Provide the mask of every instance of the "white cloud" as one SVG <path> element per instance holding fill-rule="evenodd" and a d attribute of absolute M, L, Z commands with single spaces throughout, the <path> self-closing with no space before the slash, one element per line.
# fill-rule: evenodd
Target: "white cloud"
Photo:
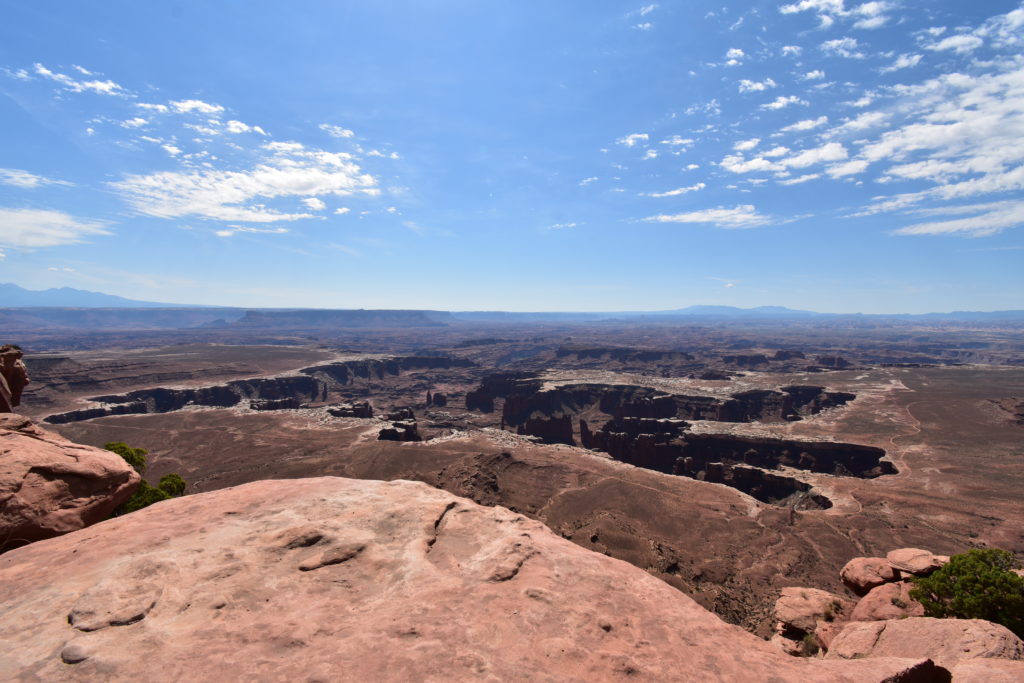
<path fill-rule="evenodd" d="M 742 79 L 739 83 L 739 92 L 756 92 L 763 91 L 767 89 L 777 87 L 777 83 L 772 78 L 767 78 L 763 81 L 754 81 L 747 79 Z"/>
<path fill-rule="evenodd" d="M 343 215 L 348 213 L 352 210 L 348 207 L 340 207 L 334 211 L 334 214 L 339 215 Z"/>
<path fill-rule="evenodd" d="M 742 61 L 746 56 L 743 50 L 739 48 L 730 48 L 726 54 L 726 66 L 736 66 L 742 63 Z"/>
<path fill-rule="evenodd" d="M 569 229 L 577 226 L 577 223 L 573 222 L 567 222 L 565 223 L 558 223 L 548 226 L 548 230 L 554 230 Z"/>
<path fill-rule="evenodd" d="M 801 0 L 794 3 L 780 6 L 779 11 L 784 14 L 792 14 L 805 11 L 813 11 L 818 17 L 821 28 L 829 28 L 837 19 L 854 20 L 854 28 L 865 29 L 872 29 L 880 27 L 890 19 L 885 13 L 895 7 L 894 3 L 882 1 L 865 2 L 850 10 L 846 10 L 844 0 Z"/>
<path fill-rule="evenodd" d="M 924 46 L 927 50 L 942 51 L 951 50 L 958 54 L 966 54 L 973 51 L 978 48 L 983 44 L 983 40 L 977 36 L 966 34 L 957 34 L 944 39 L 936 43 Z"/>
<path fill-rule="evenodd" d="M 760 143 L 760 138 L 753 138 L 746 140 L 737 142 L 733 145 L 733 149 L 737 151 L 745 151 L 753 149 Z"/>
<path fill-rule="evenodd" d="M 640 23 L 633 26 L 633 28 L 639 30 L 644 31 L 648 31 L 653 28 L 653 24 L 649 22 L 643 22 L 645 23 Z"/>
<path fill-rule="evenodd" d="M 822 50 L 831 55 L 847 58 L 856 59 L 863 59 L 866 55 L 862 52 L 860 52 L 858 42 L 855 38 L 843 37 L 843 38 L 826 41 L 820 45 Z"/>
<path fill-rule="evenodd" d="M 823 70 L 817 69 L 806 73 L 801 77 L 801 80 L 820 80 L 825 78 L 825 74 Z"/>
<path fill-rule="evenodd" d="M 791 157 L 784 159 L 781 163 L 787 167 L 798 168 L 802 168 L 820 163 L 846 159 L 848 155 L 846 148 L 842 144 L 835 142 L 831 142 L 819 147 L 803 151 Z"/>
<path fill-rule="evenodd" d="M 633 133 L 635 134 L 630 134 L 618 139 L 617 143 L 628 147 L 632 147 L 639 143 L 649 141 L 649 135 L 645 133 Z"/>
<path fill-rule="evenodd" d="M 0 208 L 0 246 L 17 248 L 37 248 L 79 243 L 91 235 L 106 235 L 111 234 L 101 222 L 81 220 L 61 211 L 33 209 L 12 209 Z"/>
<path fill-rule="evenodd" d="M 759 108 L 763 110 L 778 110 L 794 104 L 808 105 L 808 102 L 796 96 L 779 96 L 770 103 L 762 104 Z"/>
<path fill-rule="evenodd" d="M 301 200 L 304 205 L 311 210 L 316 211 L 322 211 L 326 209 L 326 204 L 320 199 L 316 197 L 309 197 Z"/>
<path fill-rule="evenodd" d="M 781 129 L 782 132 L 803 131 L 811 130 L 826 124 L 828 121 L 828 116 L 821 116 L 815 119 L 808 119 L 802 120 Z"/>
<path fill-rule="evenodd" d="M 701 182 L 694 185 L 664 192 L 658 193 L 648 193 L 646 196 L 658 198 L 678 196 L 692 192 L 701 190 L 706 188 L 705 183 Z"/>
<path fill-rule="evenodd" d="M 985 204 L 941 208 L 932 212 L 950 215 L 975 214 L 966 217 L 912 224 L 894 231 L 897 235 L 938 235 L 961 234 L 973 237 L 987 236 L 1024 224 L 1024 200 L 1010 200 Z"/>
<path fill-rule="evenodd" d="M 221 113 L 225 110 L 223 106 L 207 103 L 203 101 L 194 99 L 175 101 L 170 102 L 170 106 L 176 113 L 197 113 L 211 115 L 216 115 Z"/>
<path fill-rule="evenodd" d="M 134 118 L 122 121 L 120 125 L 126 128 L 138 128 L 146 125 L 150 122 L 146 119 L 141 117 L 134 117 Z"/>
<path fill-rule="evenodd" d="M 350 138 L 354 136 L 354 131 L 335 125 L 323 123 L 319 125 L 319 129 L 325 131 L 331 136 L 337 138 Z"/>
<path fill-rule="evenodd" d="M 803 49 L 802 47 L 794 45 L 787 45 L 782 47 L 781 52 L 782 56 L 798 56 L 802 53 Z"/>
<path fill-rule="evenodd" d="M 52 71 L 37 62 L 33 67 L 35 73 L 42 77 L 60 84 L 68 91 L 77 93 L 88 92 L 99 94 L 125 97 L 129 94 L 124 88 L 110 80 L 102 81 L 98 80 L 80 81 L 64 74 Z"/>
<path fill-rule="evenodd" d="M 361 171 L 348 154 L 328 152 L 303 146 L 294 142 L 272 142 L 261 146 L 271 154 L 251 169 L 240 171 L 219 170 L 211 168 L 186 172 L 161 172 L 148 175 L 131 175 L 110 185 L 140 214 L 165 218 L 196 216 L 209 219 L 259 223 L 296 220 L 313 217 L 308 213 L 286 213 L 266 205 L 264 201 L 287 197 L 305 197 L 329 195 L 343 196 L 361 193 L 374 196 L 380 193 L 374 177 Z"/>
<path fill-rule="evenodd" d="M 159 113 L 167 113 L 169 109 L 168 105 L 160 104 L 137 102 L 133 105 L 144 110 Z"/>
<path fill-rule="evenodd" d="M 182 153 L 182 149 L 172 144 L 169 143 L 161 145 L 161 146 L 165 151 L 169 155 L 173 157 L 178 155 Z"/>
<path fill-rule="evenodd" d="M 259 126 L 251 126 L 240 121 L 236 120 L 230 120 L 225 124 L 228 132 L 234 134 L 238 134 L 250 132 L 255 132 L 261 135 L 267 135 L 265 131 Z"/>
<path fill-rule="evenodd" d="M 58 185 L 71 186 L 69 182 L 50 179 L 27 171 L 16 169 L 0 168 L 0 184 L 29 189 L 38 187 L 42 185 Z"/>
<path fill-rule="evenodd" d="M 770 223 L 771 219 L 758 213 L 753 205 L 739 205 L 732 208 L 720 207 L 670 215 L 661 214 L 643 219 L 648 222 L 701 224 L 711 224 L 717 227 L 730 229 L 758 227 Z"/>
<path fill-rule="evenodd" d="M 682 147 L 693 145 L 695 140 L 691 138 L 683 138 L 677 134 L 660 141 L 660 144 L 664 144 L 673 146 Z"/>
<path fill-rule="evenodd" d="M 762 157 L 756 157 L 750 160 L 746 160 L 742 155 L 726 155 L 719 164 L 721 167 L 733 173 L 742 174 L 753 172 L 762 171 L 782 170 L 785 168 L 776 162 L 770 161 Z"/>
<path fill-rule="evenodd" d="M 579 186 L 584 186 L 588 185 L 593 182 L 597 181 L 600 178 L 596 177 L 589 177 L 585 178 L 579 182 Z"/>
<path fill-rule="evenodd" d="M 686 166 L 686 170 L 695 170 L 700 168 L 701 167 L 697 164 L 691 163 Z"/>
<path fill-rule="evenodd" d="M 804 183 L 821 177 L 821 174 L 815 173 L 811 174 L 807 174 L 792 178 L 780 180 L 777 182 L 781 185 L 789 186 Z"/>
<path fill-rule="evenodd" d="M 654 149 L 647 149 L 643 157 L 644 160 L 648 160 L 657 158 L 658 152 Z"/>
<path fill-rule="evenodd" d="M 638 14 L 641 16 L 645 16 L 650 13 L 654 11 L 658 6 L 657 4 L 650 4 L 643 7 L 638 10 Z"/>
<path fill-rule="evenodd" d="M 783 156 L 789 153 L 790 149 L 784 146 L 777 146 L 773 148 L 762 153 L 762 156 L 771 158 Z"/>
<path fill-rule="evenodd" d="M 907 68 L 911 68 L 916 66 L 921 61 L 922 57 L 920 54 L 914 54 L 906 53 L 898 56 L 896 60 L 890 65 L 880 69 L 880 73 L 887 73 Z"/>
<path fill-rule="evenodd" d="M 281 227 L 264 229 L 233 225 L 226 229 L 217 230 L 214 234 L 220 237 L 230 237 L 238 233 L 273 234 L 284 234 L 289 232 L 288 229 Z"/>
<path fill-rule="evenodd" d="M 825 170 L 831 178 L 836 178 L 859 174 L 866 170 L 869 164 L 866 160 L 855 159 L 839 164 L 830 166 Z"/>

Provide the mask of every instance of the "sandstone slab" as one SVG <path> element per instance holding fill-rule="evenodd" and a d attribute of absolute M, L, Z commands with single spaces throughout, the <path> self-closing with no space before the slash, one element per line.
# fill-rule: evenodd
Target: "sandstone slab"
<path fill-rule="evenodd" d="M 499 507 L 486 508 L 420 483 L 325 479 L 271 480 L 166 501 L 71 534 L 26 546 L 0 556 L 0 638 L 6 654 L 0 658 L 0 679 L 50 680 L 593 680 L 724 681 L 749 680 L 851 681 L 932 680 L 946 673 L 925 659 L 797 660 L 735 626 L 728 625 L 667 584 L 631 565 L 581 548 L 553 534 L 541 524 Z"/>
<path fill-rule="evenodd" d="M 833 641 L 826 659 L 851 659 L 863 657 L 927 657 L 948 670 L 962 661 L 975 659 L 1024 660 L 1024 642 L 1003 626 L 982 620 L 950 619 L 939 619 L 924 617 L 871 622 L 853 622 L 847 625 Z"/>
<path fill-rule="evenodd" d="M 73 443 L 35 425 L 27 418 L 14 414 L 0 414 L 0 549 L 14 547 L 77 530 L 105 519 L 119 505 L 130 497 L 141 477 L 119 456 L 109 451 Z"/>
<path fill-rule="evenodd" d="M 872 589 L 883 584 L 897 580 L 896 573 L 886 558 L 880 558 L 858 557 L 851 560 L 842 568 L 840 575 L 843 583 L 856 594 L 862 596 L 866 594 Z"/>
<path fill-rule="evenodd" d="M 928 575 L 946 564 L 949 560 L 949 556 L 935 555 L 929 551 L 916 548 L 904 548 L 889 551 L 886 558 L 892 568 L 904 573 L 920 576 Z"/>

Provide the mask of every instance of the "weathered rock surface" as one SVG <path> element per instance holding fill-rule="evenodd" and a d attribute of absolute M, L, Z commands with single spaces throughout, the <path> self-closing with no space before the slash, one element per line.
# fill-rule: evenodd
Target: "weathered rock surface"
<path fill-rule="evenodd" d="M 14 414 L 0 414 L 0 549 L 14 547 L 77 530 L 103 520 L 119 505 L 130 497 L 140 481 L 140 476 L 119 456 L 112 452 L 74 443 L 36 426 L 27 418 Z"/>
<path fill-rule="evenodd" d="M 20 403 L 22 392 L 29 382 L 26 366 L 22 360 L 23 355 L 21 350 L 13 345 L 6 345 L 0 346 L 0 413 L 11 413 Z"/>
<path fill-rule="evenodd" d="M 502 508 L 485 508 L 422 484 L 322 478 L 266 481 L 167 501 L 74 534 L 14 550 L 0 557 L 0 641 L 5 643 L 0 679 L 63 680 L 237 680 L 244 679 L 311 680 L 346 678 L 357 680 L 712 680 L 891 681 L 942 680 L 945 673 L 924 659 L 796 660 L 735 626 L 727 625 L 663 582 L 630 565 L 578 547 L 552 534 L 545 526 Z"/>
<path fill-rule="evenodd" d="M 904 573 L 920 576 L 925 576 L 944 566 L 949 560 L 949 556 L 935 555 L 929 551 L 916 548 L 902 548 L 888 552 L 886 559 L 893 568 Z"/>
<path fill-rule="evenodd" d="M 844 566 L 840 573 L 843 583 L 859 596 L 865 595 L 874 588 L 897 579 L 895 572 L 886 558 L 875 558 L 859 557 L 851 560 Z"/>
<path fill-rule="evenodd" d="M 910 591 L 914 586 L 908 582 L 885 583 L 874 588 L 856 604 L 851 617 L 852 621 L 879 621 L 903 618 L 907 616 L 923 617 L 925 613 L 924 608 L 920 603 L 910 597 Z"/>
<path fill-rule="evenodd" d="M 852 659 L 866 657 L 928 657 L 942 667 L 951 668 L 962 660 L 995 658 L 1009 660 L 1024 660 L 1024 642 L 1003 626 L 982 620 L 942 619 L 923 617 L 871 622 L 853 622 L 844 627 L 832 643 L 826 659 Z"/>
<path fill-rule="evenodd" d="M 855 604 L 839 596 L 826 591 L 810 588 L 784 587 L 781 596 L 775 603 L 774 616 L 776 620 L 774 642 L 790 654 L 809 654 L 804 638 L 809 635 L 814 636 L 816 645 L 828 647 L 836 630 L 833 626 L 847 620 Z"/>

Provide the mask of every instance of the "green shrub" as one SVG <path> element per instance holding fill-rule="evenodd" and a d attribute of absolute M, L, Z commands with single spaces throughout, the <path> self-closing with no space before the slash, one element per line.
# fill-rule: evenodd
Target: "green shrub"
<path fill-rule="evenodd" d="M 171 497 L 178 497 L 184 494 L 186 487 L 186 482 L 181 476 L 175 473 L 171 473 L 161 477 L 157 488 L 166 493 Z"/>
<path fill-rule="evenodd" d="M 149 506 L 157 502 L 171 498 L 169 494 L 162 490 L 151 486 L 147 481 L 143 479 L 134 493 L 131 498 L 120 506 L 114 511 L 113 516 L 118 516 L 130 513 Z"/>
<path fill-rule="evenodd" d="M 146 449 L 132 447 L 123 442 L 109 442 L 105 444 L 104 448 L 119 455 L 141 475 L 144 474 L 146 467 L 146 460 L 145 456 L 149 453 Z"/>
<path fill-rule="evenodd" d="M 926 616 L 945 618 L 983 619 L 1005 626 L 1019 637 L 1024 638 L 1024 579 L 1010 570 L 1017 566 L 1012 553 L 997 549 L 984 549 L 953 556 L 949 563 L 929 576 L 912 579 L 915 585 L 909 594 L 924 606 Z"/>
<path fill-rule="evenodd" d="M 802 640 L 803 646 L 801 652 L 802 656 L 809 657 L 817 655 L 820 650 L 820 646 L 815 635 L 811 633 L 806 633 Z"/>
<path fill-rule="evenodd" d="M 153 487 L 143 478 L 131 498 L 113 511 L 112 516 L 118 516 L 139 510 L 160 501 L 183 495 L 186 488 L 186 482 L 181 476 L 175 473 L 162 476 L 157 487 Z M 134 448 L 123 442 L 109 442 L 103 447 L 119 455 L 141 475 L 145 473 L 147 449 Z"/>

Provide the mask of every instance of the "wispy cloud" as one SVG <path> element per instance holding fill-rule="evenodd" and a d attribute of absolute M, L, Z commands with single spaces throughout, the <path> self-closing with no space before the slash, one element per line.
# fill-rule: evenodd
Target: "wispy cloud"
<path fill-rule="evenodd" d="M 702 182 L 689 186 L 658 193 L 647 193 L 646 196 L 657 198 L 680 196 L 681 195 L 705 189 L 706 188 L 706 184 Z"/>
<path fill-rule="evenodd" d="M 84 241 L 90 236 L 111 234 L 104 223 L 80 219 L 59 211 L 35 209 L 16 209 L 0 208 L 0 245 L 10 248 L 37 248 L 79 243 Z"/>
<path fill-rule="evenodd" d="M 33 72 L 43 78 L 60 84 L 64 90 L 75 93 L 89 92 L 97 94 L 125 97 L 131 96 L 123 87 L 110 80 L 79 80 L 65 74 L 51 70 L 41 64 L 37 63 L 33 65 Z"/>
<path fill-rule="evenodd" d="M 29 189 L 47 185 L 58 185 L 69 186 L 73 183 L 48 178 L 22 170 L 16 169 L 0 168 L 0 184 Z"/>
<path fill-rule="evenodd" d="M 752 228 L 766 225 L 772 222 L 770 218 L 758 213 L 754 205 L 739 205 L 732 208 L 719 207 L 675 214 L 665 214 L 648 217 L 643 220 L 650 222 L 696 224 L 708 224 L 727 229 Z"/>

